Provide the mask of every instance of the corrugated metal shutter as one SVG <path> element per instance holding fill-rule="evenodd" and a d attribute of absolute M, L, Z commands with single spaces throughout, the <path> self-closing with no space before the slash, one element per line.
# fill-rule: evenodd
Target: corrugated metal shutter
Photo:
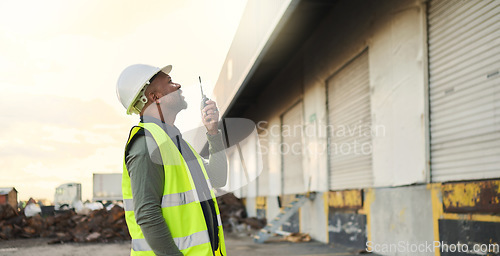
<path fill-rule="evenodd" d="M 329 167 L 330 189 L 336 190 L 340 189 L 369 187 L 373 185 L 373 181 L 371 143 L 371 118 L 368 59 L 368 51 L 366 50 L 335 74 L 332 78 L 327 81 L 328 98 L 329 140 Z"/>
<path fill-rule="evenodd" d="M 296 194 L 305 192 L 304 183 L 304 179 L 302 161 L 302 141 L 303 109 L 301 101 L 282 115 L 282 141 L 281 150 L 283 162 L 283 194 Z"/>
<path fill-rule="evenodd" d="M 434 182 L 500 177 L 500 40 L 500 25 L 499 21 L 500 1 L 433 1 L 429 2 L 428 15 L 429 54 L 430 121 L 431 141 L 431 177 Z"/>

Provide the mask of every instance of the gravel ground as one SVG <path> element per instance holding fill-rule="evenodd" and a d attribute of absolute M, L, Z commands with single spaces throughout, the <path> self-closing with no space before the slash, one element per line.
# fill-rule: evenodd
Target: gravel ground
<path fill-rule="evenodd" d="M 21 239 L 5 241 L 0 241 L 0 256 L 88 256 L 129 255 L 130 251 L 130 244 L 128 241 L 124 242 L 106 243 L 87 243 L 89 244 L 75 243 L 58 244 L 50 245 L 46 243 L 52 239 L 36 238 L 38 239 Z M 281 241 L 277 237 L 264 244 L 254 244 L 251 237 L 246 236 L 226 235 L 227 255 L 240 256 L 271 255 L 281 256 L 301 255 L 324 256 L 338 256 L 357 255 L 357 253 L 342 247 L 334 247 L 317 242 L 295 243 Z"/>
<path fill-rule="evenodd" d="M 0 256 L 87 256 L 124 255 L 130 255 L 130 243 L 129 241 L 114 243 L 90 243 L 86 244 L 82 243 L 76 243 L 56 244 L 50 245 L 46 243 L 53 239 L 36 238 L 34 239 L 21 239 L 5 241 L 0 241 Z"/>

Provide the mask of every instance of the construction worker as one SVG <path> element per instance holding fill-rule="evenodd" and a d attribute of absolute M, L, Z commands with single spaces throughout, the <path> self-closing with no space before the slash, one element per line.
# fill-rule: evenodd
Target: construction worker
<path fill-rule="evenodd" d="M 202 158 L 184 139 L 174 124 L 177 114 L 188 106 L 182 95 L 181 85 L 173 82 L 169 74 L 172 68 L 171 64 L 163 68 L 140 64 L 127 67 L 122 71 L 117 83 L 117 94 L 120 101 L 126 109 L 127 114 L 140 114 L 140 123 L 131 129 L 125 150 L 122 180 L 122 191 L 127 225 L 132 239 L 131 255 L 226 255 L 222 224 L 213 187 L 221 187 L 226 184 L 227 174 L 227 163 L 223 148 L 222 138 L 218 126 L 219 113 L 215 101 L 207 100 L 202 111 L 202 123 L 206 126 L 210 157 L 208 161 Z"/>

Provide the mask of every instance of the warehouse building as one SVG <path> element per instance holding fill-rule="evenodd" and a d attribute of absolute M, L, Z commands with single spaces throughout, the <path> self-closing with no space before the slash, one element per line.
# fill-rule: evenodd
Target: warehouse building
<path fill-rule="evenodd" d="M 214 96 L 224 117 L 242 117 L 255 121 L 258 140 L 253 137 L 240 143 L 241 149 L 228 150 L 230 169 L 228 189 L 233 188 L 238 197 L 244 198 L 249 216 L 261 216 L 271 220 L 280 213 L 280 209 L 297 196 L 314 194 L 281 229 L 289 231 L 309 233 L 313 239 L 326 243 L 336 243 L 365 250 L 368 241 L 373 245 L 386 243 L 436 241 L 448 243 L 486 244 L 499 241 L 500 219 L 500 27 L 500 2 L 481 0 L 460 1 L 444 0 L 349 0 L 323 1 L 319 0 L 287 1 L 252 0 L 248 2 L 214 90 Z M 394 250 L 380 253 L 394 256 Z"/>

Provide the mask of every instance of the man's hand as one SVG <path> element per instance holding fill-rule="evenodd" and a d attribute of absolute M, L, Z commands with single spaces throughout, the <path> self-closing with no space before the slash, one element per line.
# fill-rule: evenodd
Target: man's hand
<path fill-rule="evenodd" d="M 202 118 L 202 122 L 205 126 L 207 130 L 207 134 L 214 135 L 218 133 L 218 125 L 219 113 L 215 102 L 211 100 L 208 100 L 204 103 L 208 104 L 201 110 Z"/>

